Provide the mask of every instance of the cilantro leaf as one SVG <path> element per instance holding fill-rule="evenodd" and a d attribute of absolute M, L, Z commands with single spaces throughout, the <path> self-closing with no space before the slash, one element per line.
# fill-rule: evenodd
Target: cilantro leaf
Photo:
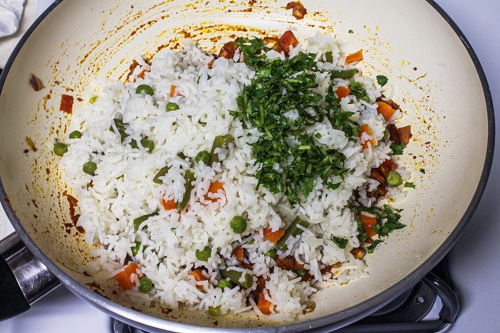
<path fill-rule="evenodd" d="M 406 146 L 407 145 L 401 144 L 397 144 L 393 142 L 390 147 L 393 152 L 393 155 L 402 155 L 403 153 L 403 151 Z"/>
<path fill-rule="evenodd" d="M 388 78 L 386 76 L 382 75 L 377 75 L 376 77 L 377 81 L 382 87 L 386 85 L 388 82 Z"/>
<path fill-rule="evenodd" d="M 348 86 L 350 90 L 357 98 L 366 102 L 369 102 L 370 100 L 365 88 L 363 84 L 359 82 L 355 81 L 352 81 Z"/>
<path fill-rule="evenodd" d="M 366 248 L 369 251 L 373 251 L 378 244 L 383 241 L 383 237 L 387 237 L 392 231 L 406 227 L 400 221 L 402 209 L 394 209 L 386 204 L 381 207 L 373 206 L 369 207 L 365 207 L 361 206 L 357 207 L 358 212 L 366 212 L 374 215 L 378 223 L 372 227 L 374 231 L 378 234 L 379 239 L 373 241 L 372 245 Z M 359 217 L 357 221 L 358 225 L 358 239 L 362 242 L 366 241 L 367 236 L 365 232 L 360 218 Z"/>
<path fill-rule="evenodd" d="M 405 188 L 411 188 L 415 189 L 416 187 L 416 185 L 414 183 L 410 182 L 406 182 L 404 185 Z"/>
<path fill-rule="evenodd" d="M 383 242 L 383 240 L 377 239 L 379 240 L 374 240 L 370 246 L 366 247 L 367 253 L 371 254 L 379 244 Z"/>
<path fill-rule="evenodd" d="M 347 247 L 348 243 L 348 239 L 335 236 L 332 236 L 331 239 L 333 243 L 337 245 L 340 249 L 345 249 Z"/>

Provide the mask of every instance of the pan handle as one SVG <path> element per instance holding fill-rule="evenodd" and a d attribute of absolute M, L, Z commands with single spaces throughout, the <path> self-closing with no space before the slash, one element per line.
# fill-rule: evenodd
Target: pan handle
<path fill-rule="evenodd" d="M 13 233 L 6 238 L 0 241 L 0 321 L 11 318 L 28 310 L 33 303 L 43 296 L 57 287 L 60 283 L 58 279 L 48 270 L 44 264 L 37 260 L 29 250 L 24 246 L 17 233 Z"/>

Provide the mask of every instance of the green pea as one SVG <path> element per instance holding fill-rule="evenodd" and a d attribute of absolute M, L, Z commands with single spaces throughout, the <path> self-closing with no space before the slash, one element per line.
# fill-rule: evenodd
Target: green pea
<path fill-rule="evenodd" d="M 151 290 L 153 285 L 152 280 L 146 277 L 142 277 L 139 281 L 140 285 L 139 284 L 139 289 L 140 291 L 145 293 L 150 291 Z"/>
<path fill-rule="evenodd" d="M 209 310 L 208 311 L 210 315 L 215 316 L 219 316 L 223 313 L 221 311 L 221 307 L 220 305 L 215 307 L 213 306 L 209 306 Z"/>
<path fill-rule="evenodd" d="M 166 107 L 166 111 L 172 111 L 177 110 L 179 109 L 179 105 L 175 103 L 171 102 L 167 103 Z"/>
<path fill-rule="evenodd" d="M 396 187 L 402 184 L 402 178 L 400 174 L 398 172 L 394 171 L 391 171 L 387 174 L 386 179 L 387 183 L 391 186 Z"/>
<path fill-rule="evenodd" d="M 246 230 L 247 226 L 247 223 L 245 219 L 243 217 L 239 216 L 234 216 L 230 222 L 230 226 L 234 233 L 240 234 L 242 233 Z"/>
<path fill-rule="evenodd" d="M 154 93 L 154 91 L 152 87 L 148 85 L 144 84 L 140 84 L 136 89 L 136 94 L 140 94 L 143 93 L 147 95 L 153 95 Z"/>
<path fill-rule="evenodd" d="M 89 99 L 89 103 L 92 104 L 94 104 L 96 101 L 98 97 L 97 96 L 93 96 Z"/>
<path fill-rule="evenodd" d="M 69 138 L 72 139 L 77 139 L 81 138 L 82 134 L 80 131 L 76 130 L 74 131 L 69 134 Z"/>
<path fill-rule="evenodd" d="M 210 247 L 206 246 L 205 246 L 203 250 L 201 250 L 197 249 L 195 252 L 196 258 L 201 261 L 207 261 L 211 256 L 211 251 Z"/>
<path fill-rule="evenodd" d="M 196 155 L 195 160 L 198 163 L 202 162 L 206 165 L 209 165 L 210 159 L 211 157 L 209 152 L 207 151 L 201 151 Z"/>
<path fill-rule="evenodd" d="M 68 149 L 67 145 L 61 142 L 56 142 L 54 145 L 53 150 L 55 154 L 59 156 L 63 156 L 68 150 Z"/>
<path fill-rule="evenodd" d="M 135 256 L 139 253 L 140 247 L 142 243 L 140 241 L 136 241 L 134 246 L 131 249 L 133 257 L 134 256 Z"/>
<path fill-rule="evenodd" d="M 97 168 L 97 164 L 94 162 L 88 161 L 90 162 L 86 162 L 83 166 L 83 171 L 88 174 L 93 176 L 94 175 Z"/>
<path fill-rule="evenodd" d="M 217 286 L 218 287 L 222 289 L 227 288 L 231 288 L 233 287 L 233 283 L 229 280 L 225 279 L 222 279 L 218 281 Z"/>

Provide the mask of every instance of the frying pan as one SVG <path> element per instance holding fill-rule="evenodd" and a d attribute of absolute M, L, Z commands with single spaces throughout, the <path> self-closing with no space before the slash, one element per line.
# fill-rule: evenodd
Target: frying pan
<path fill-rule="evenodd" d="M 2 204 L 17 233 L 0 245 L 3 256 L 0 281 L 4 284 L 20 274 L 29 280 L 20 291 L 2 286 L 3 318 L 28 308 L 30 303 L 60 283 L 82 298 L 116 318 L 148 331 L 202 331 L 289 332 L 316 329 L 329 325 L 329 329 L 339 328 L 375 311 L 415 284 L 443 258 L 457 240 L 477 205 L 485 187 L 492 162 L 494 139 L 493 107 L 485 76 L 473 51 L 464 37 L 448 16 L 433 1 L 397 0 L 362 1 L 303 0 L 307 13 L 303 19 L 297 19 L 285 8 L 288 1 L 242 1 L 126 0 L 118 1 L 63 0 L 55 2 L 29 30 L 15 50 L 0 78 L 0 190 Z M 408 227 L 395 232 L 366 259 L 369 275 L 346 285 L 321 289 L 314 297 L 316 309 L 292 322 L 275 322 L 249 314 L 214 317 L 188 308 L 168 309 L 159 305 L 140 309 L 131 307 L 107 274 L 90 275 L 84 270 L 92 248 L 71 221 L 70 205 L 65 194 L 68 190 L 52 150 L 54 139 L 65 136 L 72 116 L 59 110 L 61 94 L 69 94 L 75 97 L 74 112 L 78 111 L 103 79 L 124 80 L 132 61 L 139 55 L 153 55 L 161 48 L 174 46 L 183 38 L 190 36 L 208 51 L 216 52 L 224 42 L 237 36 L 277 35 L 288 28 L 294 29 L 301 40 L 319 31 L 332 34 L 347 43 L 347 48 L 353 51 L 363 48 L 368 75 L 382 74 L 390 77 L 395 86 L 395 98 L 405 113 L 404 122 L 412 125 L 413 138 L 401 163 L 412 173 L 411 180 L 416 186 L 397 207 L 403 209 L 402 220 Z M 40 78 L 44 87 L 36 92 L 28 82 L 32 73 Z M 29 259 L 36 269 L 28 269 L 19 254 Z M 16 293 L 25 296 L 18 305 Z M 35 282 L 41 282 L 43 286 L 35 289 Z"/>

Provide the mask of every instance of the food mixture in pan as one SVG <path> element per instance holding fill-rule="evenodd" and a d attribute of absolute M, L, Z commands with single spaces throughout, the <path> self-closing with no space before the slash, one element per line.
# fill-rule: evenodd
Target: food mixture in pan
<path fill-rule="evenodd" d="M 376 250 L 392 230 L 404 227 L 400 220 L 401 211 L 388 206 L 404 196 L 404 187 L 412 187 L 407 171 L 397 161 L 411 137 L 410 126 L 405 126 L 402 111 L 392 99 L 391 79 L 383 75 L 367 76 L 363 70 L 363 50 L 343 51 L 348 47 L 329 35 L 317 34 L 299 44 L 293 32 L 287 31 L 275 38 L 242 38 L 226 43 L 218 55 L 202 51 L 192 40 L 184 40 L 182 50 L 160 50 L 151 61 L 137 59 L 126 82 L 106 82 L 84 108 L 73 112 L 69 137 L 57 139 L 54 152 L 62 156 L 59 165 L 77 201 L 78 226 L 84 229 L 86 239 L 97 246 L 87 272 L 108 271 L 119 292 L 127 295 L 135 306 L 160 302 L 170 307 L 188 306 L 216 315 L 248 311 L 280 319 L 292 318 L 314 310 L 313 294 L 328 284 L 344 284 L 368 274 L 363 257 Z"/>

